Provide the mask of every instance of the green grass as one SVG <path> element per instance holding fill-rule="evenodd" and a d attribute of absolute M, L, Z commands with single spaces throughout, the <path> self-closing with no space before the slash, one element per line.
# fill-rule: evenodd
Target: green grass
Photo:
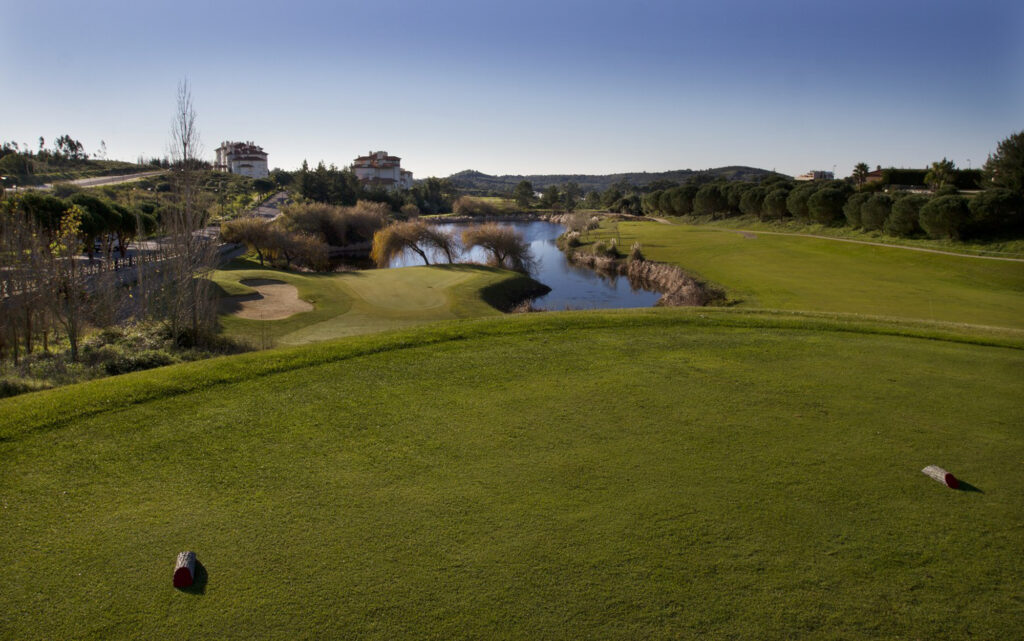
<path fill-rule="evenodd" d="M 213 274 L 213 279 L 228 296 L 251 294 L 255 291 L 238 282 L 249 279 L 274 279 L 295 285 L 301 298 L 314 305 L 315 310 L 276 321 L 249 320 L 230 315 L 222 315 L 220 321 L 226 335 L 246 340 L 258 347 L 277 345 L 296 345 L 353 335 L 396 329 L 439 320 L 495 316 L 501 313 L 491 303 L 501 303 L 501 290 L 522 285 L 523 277 L 508 271 L 473 265 L 442 265 L 337 273 L 298 273 L 260 267 L 254 260 L 240 260 Z"/>
<path fill-rule="evenodd" d="M 911 250 L 854 244 L 821 239 L 757 234 L 753 239 L 736 232 L 706 226 L 668 225 L 651 222 L 619 222 L 620 246 L 626 252 L 634 241 L 640 241 L 647 259 L 671 263 L 723 287 L 731 298 L 742 307 L 851 313 L 910 319 L 920 319 L 1024 329 L 1024 263 L 924 253 Z"/>
<path fill-rule="evenodd" d="M 1014 638 L 1022 636 L 1024 484 L 1021 399 L 1024 389 L 1024 343 L 1015 332 L 976 333 L 949 326 L 723 310 L 641 310 L 533 315 L 459 322 L 169 367 L 0 401 L 0 636 L 7 638 L 622 638 Z M 193 548 L 209 574 L 204 592 L 180 593 L 169 585 L 174 556 Z M 954 493 L 919 473 L 927 464 L 942 464 L 981 491 Z"/>
<path fill-rule="evenodd" d="M 677 224 L 696 224 L 728 229 L 738 229 L 784 233 L 806 234 L 853 240 L 923 248 L 967 254 L 1024 258 L 1024 239 L 968 240 L 934 239 L 919 237 L 908 238 L 889 236 L 878 230 L 867 231 L 846 226 L 832 226 L 789 218 L 782 221 L 777 220 L 763 221 L 756 216 L 744 215 L 717 219 L 710 216 L 669 217 L 668 220 Z"/>

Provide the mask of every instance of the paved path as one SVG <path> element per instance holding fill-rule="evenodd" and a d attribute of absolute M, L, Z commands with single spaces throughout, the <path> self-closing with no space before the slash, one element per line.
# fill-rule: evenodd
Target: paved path
<path fill-rule="evenodd" d="M 287 191 L 282 191 L 269 198 L 253 210 L 247 213 L 250 215 L 264 218 L 272 221 L 282 214 L 280 209 L 290 201 Z"/>

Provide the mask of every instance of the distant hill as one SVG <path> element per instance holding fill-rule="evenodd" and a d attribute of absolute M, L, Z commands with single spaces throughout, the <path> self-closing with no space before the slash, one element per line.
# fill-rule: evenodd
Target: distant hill
<path fill-rule="evenodd" d="M 638 172 L 603 175 L 562 174 L 558 175 L 510 175 L 494 176 L 473 170 L 466 170 L 451 175 L 449 179 L 455 187 L 464 192 L 481 194 L 494 193 L 509 193 L 524 179 L 530 181 L 535 190 L 541 190 L 550 185 L 561 187 L 571 181 L 576 182 L 584 192 L 605 190 L 616 183 L 625 183 L 641 190 L 661 188 L 667 183 L 681 184 L 695 178 L 703 182 L 718 179 L 756 181 L 775 172 L 757 168 L 742 166 L 729 166 L 704 170 L 685 169 L 662 172 Z"/>

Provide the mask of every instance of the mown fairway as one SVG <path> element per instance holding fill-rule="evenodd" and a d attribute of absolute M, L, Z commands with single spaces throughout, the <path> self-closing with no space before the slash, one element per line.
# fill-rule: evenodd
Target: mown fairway
<path fill-rule="evenodd" d="M 511 272 L 473 265 L 443 265 L 327 274 L 290 272 L 272 269 L 263 269 L 253 260 L 238 260 L 225 269 L 215 272 L 213 277 L 227 295 L 243 295 L 254 291 L 238 282 L 250 279 L 271 279 L 295 285 L 301 298 L 313 304 L 316 309 L 283 320 L 267 321 L 238 318 L 228 314 L 221 316 L 221 325 L 227 335 L 246 339 L 256 346 L 295 345 L 354 335 L 407 327 L 432 321 L 501 315 L 499 311 L 485 301 L 483 291 L 490 288 L 514 287 L 524 279 Z"/>
<path fill-rule="evenodd" d="M 651 222 L 620 222 L 620 247 L 627 250 L 634 241 L 640 241 L 647 259 L 675 264 L 725 288 L 731 299 L 752 308 L 825 311 L 944 321 L 1024 329 L 1024 263 L 960 257 L 818 239 L 754 233 L 755 239 L 736 232 L 705 226 L 667 225 Z"/>
<path fill-rule="evenodd" d="M 979 340 L 990 345 L 941 340 L 940 330 L 712 310 L 645 310 L 626 313 L 563 313 L 460 323 L 181 365 L 0 401 L 0 636 L 7 638 L 524 638 L 656 639 L 661 638 L 1021 638 L 1024 595 L 1024 427 L 1024 346 L 1010 335 Z M 174 557 L 182 549 L 195 549 L 209 577 L 202 594 L 181 593 L 170 586 Z M 919 473 L 929 463 L 947 467 L 979 491 L 950 491 Z"/>

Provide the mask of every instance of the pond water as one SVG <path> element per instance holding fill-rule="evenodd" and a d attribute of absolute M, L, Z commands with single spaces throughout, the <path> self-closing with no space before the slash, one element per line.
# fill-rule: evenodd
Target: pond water
<path fill-rule="evenodd" d="M 555 243 L 555 239 L 565 230 L 562 225 L 544 221 L 500 223 L 518 230 L 529 244 L 538 266 L 531 276 L 552 289 L 550 293 L 533 301 L 535 307 L 548 310 L 625 308 L 652 307 L 660 297 L 660 294 L 631 286 L 628 277 L 601 275 L 592 270 L 570 264 Z M 408 251 L 391 262 L 390 267 L 400 267 L 424 264 L 423 260 L 415 253 Z M 461 262 L 486 262 L 486 254 L 477 247 L 460 257 Z M 458 237 L 470 225 L 458 223 L 446 223 L 438 226 Z M 444 262 L 444 257 L 430 256 L 431 262 Z"/>

